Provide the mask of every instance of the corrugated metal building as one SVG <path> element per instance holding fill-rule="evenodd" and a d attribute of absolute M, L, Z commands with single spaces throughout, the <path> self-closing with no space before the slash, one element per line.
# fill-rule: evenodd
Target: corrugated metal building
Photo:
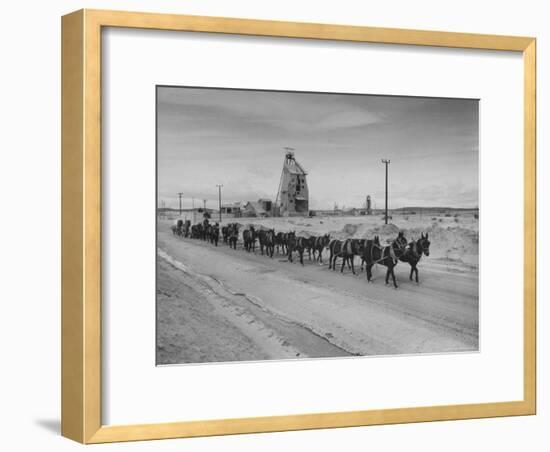
<path fill-rule="evenodd" d="M 264 217 L 268 216 L 268 212 L 264 208 L 261 202 L 248 201 L 250 202 L 246 202 L 242 211 L 242 216 L 247 217 Z"/>

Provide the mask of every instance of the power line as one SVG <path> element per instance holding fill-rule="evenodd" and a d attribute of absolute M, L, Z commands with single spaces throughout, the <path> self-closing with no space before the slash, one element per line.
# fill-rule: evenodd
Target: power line
<path fill-rule="evenodd" d="M 382 159 L 382 163 L 385 164 L 385 224 L 388 224 L 388 166 L 391 162 L 388 160 Z"/>
<path fill-rule="evenodd" d="M 179 216 L 183 215 L 182 214 L 182 200 L 183 192 L 179 192 L 181 193 L 178 193 L 179 201 Z"/>
<path fill-rule="evenodd" d="M 223 184 L 216 184 L 218 188 L 219 196 L 219 219 L 220 225 L 222 220 L 221 214 L 222 210 L 221 205 L 221 187 L 223 187 Z"/>

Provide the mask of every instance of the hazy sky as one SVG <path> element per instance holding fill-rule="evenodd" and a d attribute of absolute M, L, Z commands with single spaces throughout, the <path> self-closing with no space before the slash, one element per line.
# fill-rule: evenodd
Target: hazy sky
<path fill-rule="evenodd" d="M 275 200 L 286 146 L 295 148 L 295 157 L 306 170 L 310 196 L 310 208 L 332 208 L 335 203 L 348 207 L 364 205 L 365 195 L 370 194 L 378 209 L 384 206 L 384 166 L 380 159 L 390 159 L 389 174 L 390 208 L 409 206 L 434 206 L 473 207 L 478 205 L 478 100 L 353 95 L 158 87 L 158 199 L 173 207 L 177 207 L 177 192 L 184 192 L 184 207 L 191 206 L 191 198 L 209 199 L 208 206 L 217 207 L 217 184 L 223 184 L 223 201 L 256 200 L 263 196 Z"/>

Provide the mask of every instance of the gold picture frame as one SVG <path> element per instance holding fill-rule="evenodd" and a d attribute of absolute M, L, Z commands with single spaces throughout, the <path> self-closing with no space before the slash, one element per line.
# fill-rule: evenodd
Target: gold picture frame
<path fill-rule="evenodd" d="M 535 38 L 303 23 L 95 10 L 81 10 L 62 17 L 62 435 L 82 443 L 95 443 L 326 428 L 535 414 L 536 410 L 536 184 L 535 102 L 536 98 L 536 42 Z M 102 27 L 116 27 L 286 37 L 408 45 L 479 49 L 522 52 L 524 68 L 524 325 L 523 400 L 506 402 L 344 412 L 136 425 L 102 425 L 101 416 L 101 121 L 101 32 Z"/>

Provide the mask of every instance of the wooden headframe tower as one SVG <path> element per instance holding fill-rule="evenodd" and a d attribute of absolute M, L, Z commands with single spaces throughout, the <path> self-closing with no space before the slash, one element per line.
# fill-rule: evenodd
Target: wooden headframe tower
<path fill-rule="evenodd" d="M 275 205 L 276 204 L 280 215 L 285 216 L 300 216 L 309 214 L 309 192 L 306 178 L 307 173 L 303 168 L 296 160 L 292 148 L 285 148 L 286 152 Z"/>

